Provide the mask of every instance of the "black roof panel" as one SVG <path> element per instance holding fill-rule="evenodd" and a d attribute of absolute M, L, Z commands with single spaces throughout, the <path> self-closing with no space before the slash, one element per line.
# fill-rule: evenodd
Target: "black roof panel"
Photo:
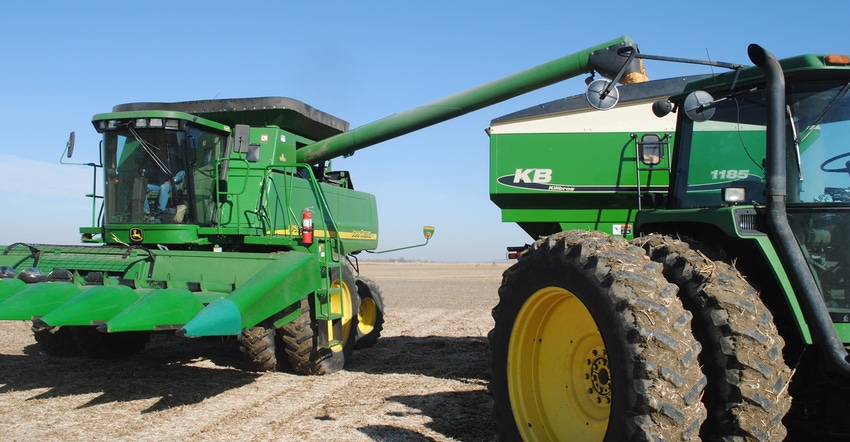
<path fill-rule="evenodd" d="M 262 97 L 256 98 L 218 99 L 163 103 L 165 102 L 152 102 L 130 103 L 114 106 L 113 112 L 156 110 L 180 111 L 221 123 L 232 127 L 237 124 L 246 124 L 254 127 L 277 126 L 283 129 L 316 141 L 347 131 L 349 127 L 348 122 L 316 109 L 298 100 L 285 97 Z"/>

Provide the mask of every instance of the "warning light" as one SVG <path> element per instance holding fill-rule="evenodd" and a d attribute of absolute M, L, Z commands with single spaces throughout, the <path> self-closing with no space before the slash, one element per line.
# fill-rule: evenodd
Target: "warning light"
<path fill-rule="evenodd" d="M 832 54 L 834 55 L 827 55 L 825 58 L 825 63 L 828 65 L 846 65 L 850 64 L 850 56 L 846 55 L 838 55 Z"/>

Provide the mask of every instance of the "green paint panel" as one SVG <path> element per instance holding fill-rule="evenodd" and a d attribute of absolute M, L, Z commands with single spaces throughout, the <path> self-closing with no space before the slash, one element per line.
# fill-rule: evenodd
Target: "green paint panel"
<path fill-rule="evenodd" d="M 105 230 L 107 237 L 110 238 L 110 242 L 115 242 L 119 241 L 128 244 L 176 244 L 193 243 L 199 241 L 198 229 L 197 225 L 153 224 L 134 224 L 130 225 L 114 224 L 109 224 Z M 136 240 L 137 236 L 142 234 L 143 240 Z"/>
<path fill-rule="evenodd" d="M 568 195 L 574 193 L 594 193 L 605 194 L 635 190 L 637 182 L 637 169 L 635 140 L 630 132 L 620 133 L 595 132 L 589 133 L 491 134 L 490 153 L 490 194 L 519 194 Z M 641 183 L 646 187 L 648 178 L 653 186 L 667 187 L 668 175 L 657 170 L 651 177 L 649 172 L 641 172 Z"/>
<path fill-rule="evenodd" d="M 632 133 L 595 133 L 491 134 L 490 185 L 490 197 L 502 210 L 502 221 L 516 222 L 534 238 L 566 228 L 597 229 L 612 234 L 631 236 L 630 225 L 639 206 L 638 182 L 642 193 L 652 191 L 658 194 L 666 194 L 669 178 L 666 166 L 668 159 L 663 157 L 661 164 L 650 171 L 637 169 L 650 167 L 638 161 L 635 138 Z"/>
<path fill-rule="evenodd" d="M 27 320 L 44 315 L 65 303 L 81 293 L 81 288 L 71 283 L 63 282 L 43 282 L 30 285 L 24 290 L 0 303 L 0 320 Z"/>
<path fill-rule="evenodd" d="M 26 283 L 21 280 L 12 278 L 10 279 L 0 279 L 0 301 L 5 300 L 22 291 L 26 288 Z"/>
<path fill-rule="evenodd" d="M 211 303 L 197 317 L 185 324 L 179 333 L 186 336 L 232 335 L 240 333 L 243 328 L 250 328 L 271 315 L 282 310 L 317 290 L 320 286 L 318 262 L 312 254 L 299 252 L 291 252 L 281 255 L 226 298 Z M 235 319 L 238 313 L 238 327 Z"/>
<path fill-rule="evenodd" d="M 812 344 L 814 340 L 803 313 L 802 308 L 794 292 L 793 286 L 778 254 L 772 242 L 766 237 L 756 237 L 755 239 L 763 255 L 768 262 L 770 268 L 777 280 L 783 293 L 783 296 L 792 312 L 794 316 L 796 325 L 803 340 L 806 344 Z M 842 341 L 846 343 L 850 341 L 850 336 L 845 333 L 842 337 Z M 837 329 L 841 331 L 842 327 Z"/>
<path fill-rule="evenodd" d="M 270 173 L 265 182 L 267 186 L 263 192 L 254 194 L 250 189 L 239 195 L 238 206 L 246 205 L 258 198 L 262 201 L 263 211 L 256 215 L 252 215 L 253 223 L 262 226 L 261 232 L 254 236 L 246 238 L 246 242 L 253 244 L 271 244 L 278 240 L 288 239 L 292 245 L 300 245 L 300 231 L 302 211 L 309 207 L 313 212 L 314 235 L 316 243 L 325 238 L 341 240 L 344 252 L 352 252 L 377 248 L 378 228 L 377 205 L 374 195 L 328 184 L 319 184 L 318 188 L 326 204 L 319 203 L 316 183 L 311 180 L 295 178 L 291 175 L 295 168 L 284 169 L 286 173 Z"/>
<path fill-rule="evenodd" d="M 193 293 L 186 289 L 161 289 L 152 290 L 106 323 L 107 328 L 109 332 L 141 331 L 151 331 L 159 329 L 175 329 L 187 322 L 202 310 L 203 305 Z"/>
<path fill-rule="evenodd" d="M 41 317 L 42 321 L 51 326 L 82 326 L 95 325 L 111 319 L 139 299 L 141 295 L 128 286 L 118 285 L 112 286 L 96 286 L 88 287 L 83 293 Z"/>
<path fill-rule="evenodd" d="M 747 188 L 748 200 L 764 204 L 765 173 L 762 166 L 765 155 L 765 134 L 763 128 L 759 130 L 749 127 L 738 130 L 738 125 L 713 121 L 696 124 L 692 138 L 693 146 L 690 152 L 690 158 L 687 174 L 682 174 L 677 193 L 677 204 L 682 207 L 714 207 L 722 205 L 721 188 L 734 186 Z"/>
<path fill-rule="evenodd" d="M 209 305 L 200 312 L 189 322 L 182 327 L 177 333 L 183 336 L 190 337 L 239 335 L 242 330 L 242 313 L 237 305 L 228 299 L 219 299 Z"/>
<path fill-rule="evenodd" d="M 743 209 L 747 207 L 716 207 L 714 208 L 692 209 L 660 210 L 655 210 L 641 211 L 637 216 L 637 231 L 647 233 L 658 230 L 654 226 L 677 223 L 678 222 L 682 223 L 703 224 L 716 227 L 721 230 L 727 235 L 731 237 L 739 236 L 734 214 L 736 210 Z"/>
<path fill-rule="evenodd" d="M 269 316 L 269 312 L 278 312 L 319 289 L 320 284 L 318 260 L 311 254 L 294 252 L 290 252 L 264 269 L 239 289 L 227 298 L 235 303 L 243 313 L 243 327 L 248 328 L 252 327 Z"/>
<path fill-rule="evenodd" d="M 277 255 L 267 253 L 197 252 L 173 251 L 173 252 L 157 254 L 151 277 L 147 277 L 150 269 L 146 268 L 139 274 L 133 275 L 133 279 L 160 281 L 167 281 L 169 287 L 186 287 L 187 283 L 198 284 L 202 289 L 218 292 L 229 291 L 245 282 L 271 262 L 276 259 Z"/>

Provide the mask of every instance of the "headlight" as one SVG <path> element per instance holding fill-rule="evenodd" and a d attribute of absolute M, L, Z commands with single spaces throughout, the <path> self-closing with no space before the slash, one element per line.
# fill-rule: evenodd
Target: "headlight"
<path fill-rule="evenodd" d="M 722 192 L 722 198 L 724 203 L 731 204 L 736 204 L 741 203 L 746 201 L 746 188 L 730 187 L 728 188 L 723 188 L 721 192 Z"/>

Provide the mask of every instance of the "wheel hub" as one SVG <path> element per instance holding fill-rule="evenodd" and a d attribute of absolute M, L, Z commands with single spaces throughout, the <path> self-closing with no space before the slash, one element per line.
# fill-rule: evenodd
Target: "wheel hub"
<path fill-rule="evenodd" d="M 586 391 L 594 403 L 601 404 L 610 405 L 611 399 L 611 379 L 608 362 L 607 354 L 604 348 L 594 348 L 591 353 L 591 358 L 586 359 L 588 368 L 585 378 L 591 386 Z"/>
<path fill-rule="evenodd" d="M 362 298 L 358 313 L 358 329 L 361 334 L 368 334 L 372 332 L 377 321 L 377 306 L 375 302 L 372 298 Z"/>

